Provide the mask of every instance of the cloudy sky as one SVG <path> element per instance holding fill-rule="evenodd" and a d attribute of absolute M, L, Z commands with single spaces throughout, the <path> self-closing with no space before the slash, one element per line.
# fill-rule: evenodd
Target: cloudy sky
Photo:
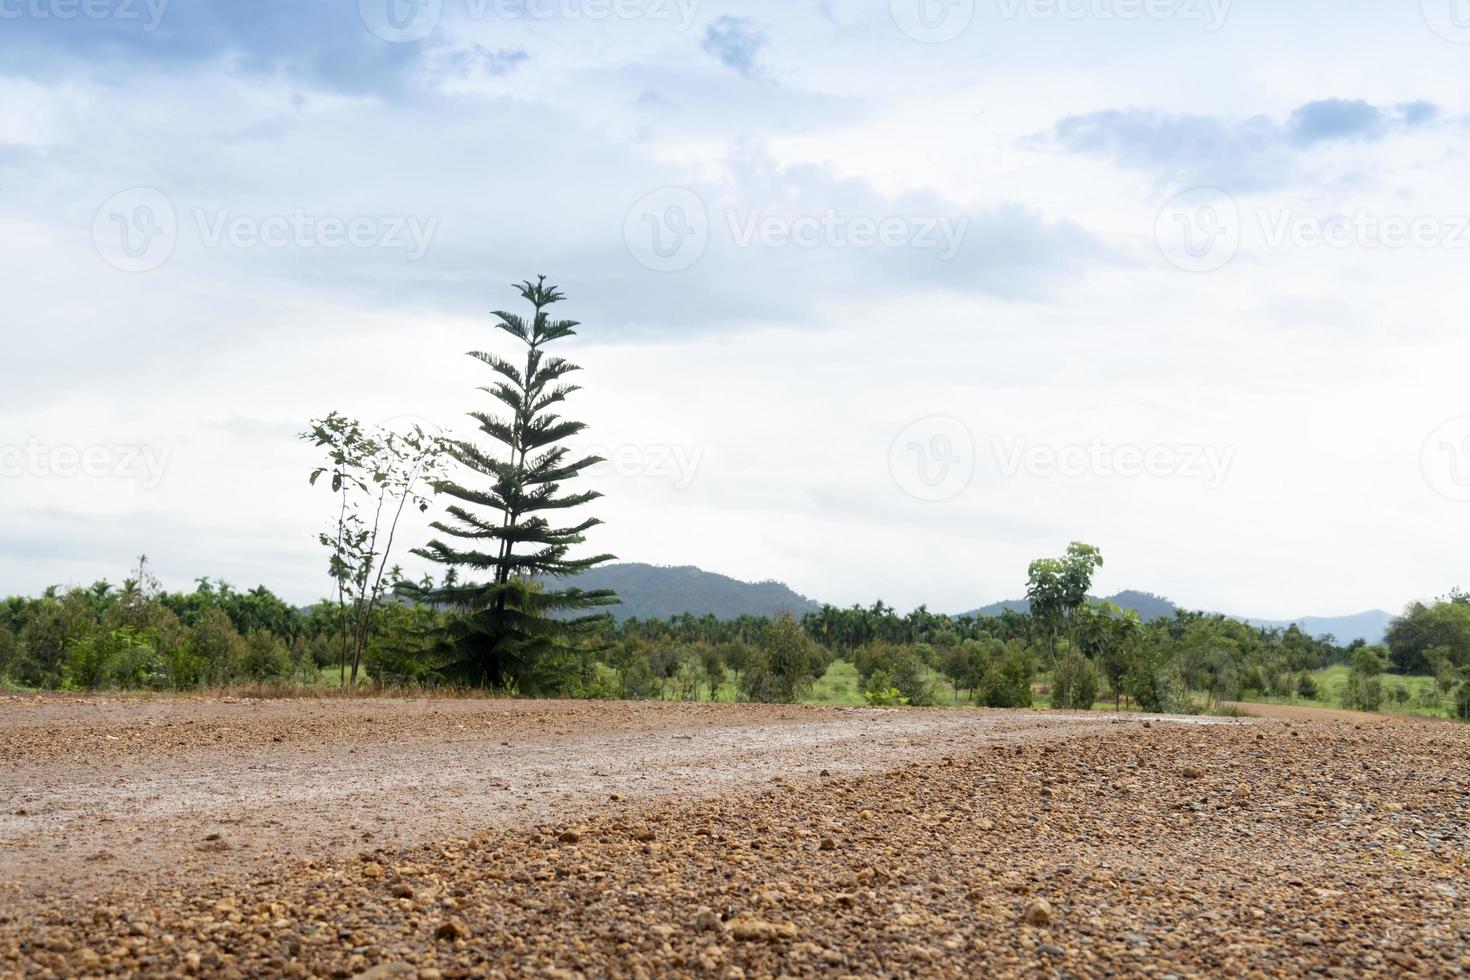
<path fill-rule="evenodd" d="M 1469 2 L 1442 0 L 252 0 L 0 0 L 0 327 L 0 594 L 122 576 L 142 551 L 174 589 L 206 575 L 308 601 L 330 588 L 315 537 L 331 502 L 306 482 L 314 451 L 294 438 L 310 418 L 337 409 L 375 424 L 437 423 L 462 433 L 486 371 L 463 352 L 504 346 L 488 312 L 517 302 L 509 282 L 544 272 L 562 286 L 582 331 L 562 352 L 586 367 L 572 413 L 592 423 L 584 443 L 605 453 L 593 546 L 629 560 L 696 565 L 747 579 L 778 578 L 816 599 L 959 610 L 1021 593 L 1027 563 L 1081 538 L 1105 552 L 1099 589 L 1146 588 L 1192 606 L 1272 618 L 1389 607 L 1470 584 L 1470 340 L 1463 321 L 1470 260 Z"/>

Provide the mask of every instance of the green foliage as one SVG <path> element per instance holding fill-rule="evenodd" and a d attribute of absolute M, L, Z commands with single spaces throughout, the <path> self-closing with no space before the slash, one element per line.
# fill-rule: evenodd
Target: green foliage
<path fill-rule="evenodd" d="M 241 669 L 244 676 L 255 681 L 282 680 L 289 676 L 292 665 L 286 645 L 269 630 L 257 630 L 245 639 Z"/>
<path fill-rule="evenodd" d="M 713 646 L 705 645 L 700 649 L 699 654 L 703 681 L 708 689 L 710 702 L 717 700 L 719 689 L 726 679 L 726 663 L 725 658 L 720 648 Z"/>
<path fill-rule="evenodd" d="M 416 425 L 405 433 L 366 428 L 359 422 L 334 412 L 316 421 L 300 437 L 324 453 L 326 462 L 312 471 L 308 481 L 314 486 L 323 475 L 333 495 L 333 521 L 319 536 L 319 542 L 329 553 L 328 571 L 337 591 L 337 629 L 343 668 L 350 662 L 350 682 L 355 684 L 373 634 L 376 610 L 390 586 L 400 577 L 396 569 L 385 579 L 398 526 L 407 505 L 426 512 L 429 503 L 419 487 L 439 475 L 442 441 Z"/>
<path fill-rule="evenodd" d="M 869 706 L 880 707 L 909 705 L 910 701 L 899 689 L 891 685 L 886 671 L 880 669 L 872 677 L 863 693 L 864 700 Z"/>
<path fill-rule="evenodd" d="M 1097 673 L 1091 662 L 1080 654 L 1071 654 L 1062 659 L 1058 666 L 1053 686 L 1052 701 L 1053 707 L 1087 710 L 1092 708 L 1097 696 Z"/>
<path fill-rule="evenodd" d="M 1367 711 L 1377 711 L 1384 702 L 1384 687 L 1381 675 L 1388 667 L 1389 651 L 1383 647 L 1364 646 L 1357 649 L 1352 655 L 1348 680 L 1343 689 L 1342 702 L 1344 707 Z"/>
<path fill-rule="evenodd" d="M 1019 643 L 1013 642 L 987 664 L 978 692 L 981 703 L 986 707 L 999 708 L 1011 708 L 1030 707 L 1032 703 L 1032 691 L 1031 686 L 1035 668 L 1030 656 Z"/>
<path fill-rule="evenodd" d="M 1303 671 L 1296 677 L 1295 693 L 1306 700 L 1315 700 L 1319 694 L 1319 687 L 1313 675 L 1307 671 Z"/>
<path fill-rule="evenodd" d="M 0 681 L 14 677 L 19 661 L 21 647 L 18 640 L 7 623 L 0 622 Z"/>
<path fill-rule="evenodd" d="M 748 700 L 766 703 L 796 703 L 815 679 L 810 672 L 810 642 L 799 626 L 789 614 L 779 614 L 765 632 L 759 656 L 750 666 L 742 679 L 742 692 Z"/>
<path fill-rule="evenodd" d="M 547 344 L 575 335 L 575 321 L 550 319 L 547 310 L 564 296 L 542 278 L 519 285 L 520 296 L 533 307 L 530 321 L 510 312 L 496 311 L 497 327 L 521 345 L 525 359 L 518 365 L 493 353 L 470 353 L 499 377 L 482 389 L 509 411 L 507 418 L 480 411 L 470 413 L 496 448 L 488 450 L 464 439 L 447 442 L 447 455 L 472 478 L 472 485 L 442 479 L 434 489 L 455 501 L 447 507 L 448 520 L 433 523 L 435 531 L 463 543 L 454 547 L 437 538 L 414 553 L 454 570 L 490 573 L 488 581 L 447 582 L 436 588 L 417 588 L 408 593 L 420 601 L 452 613 L 438 648 L 441 672 L 454 680 L 475 685 L 506 688 L 529 694 L 554 689 L 558 673 L 547 665 L 564 657 L 567 647 L 590 634 L 602 617 L 574 614 L 617 601 L 609 590 L 554 589 L 541 584 L 577 574 L 614 557 L 609 555 L 573 559 L 569 554 L 599 522 L 595 517 L 563 524 L 561 514 L 600 497 L 595 491 L 561 494 L 561 486 L 601 460 L 596 456 L 573 458 L 564 443 L 586 427 L 553 412 L 578 387 L 562 381 L 578 367 L 545 351 Z"/>
<path fill-rule="evenodd" d="M 1076 611 L 1085 605 L 1093 574 L 1104 563 L 1098 548 L 1081 542 L 1072 542 L 1061 559 L 1039 559 L 1030 564 L 1026 594 L 1032 616 L 1040 633 L 1047 641 L 1052 657 L 1056 657 L 1058 636 L 1065 630 L 1075 647 Z"/>
<path fill-rule="evenodd" d="M 1181 686 L 1178 681 L 1170 645 L 1163 637 L 1149 636 L 1138 646 L 1123 680 L 1123 691 L 1141 710 L 1153 712 L 1168 712 L 1184 704 Z"/>
<path fill-rule="evenodd" d="M 1392 621 L 1385 634 L 1385 642 L 1389 650 L 1393 669 L 1400 674 L 1437 673 L 1435 660 L 1456 669 L 1470 666 L 1470 596 L 1454 591 L 1450 596 L 1430 604 L 1415 602 L 1408 606 L 1403 614 Z"/>

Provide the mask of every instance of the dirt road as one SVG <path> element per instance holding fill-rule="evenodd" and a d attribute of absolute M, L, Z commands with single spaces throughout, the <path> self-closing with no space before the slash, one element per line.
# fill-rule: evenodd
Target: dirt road
<path fill-rule="evenodd" d="M 396 846 L 567 817 L 614 802 L 678 796 L 703 797 L 820 773 L 880 771 L 988 744 L 1097 731 L 1111 720 L 1083 714 L 914 711 L 738 705 L 440 700 L 345 700 L 245 702 L 91 699 L 13 699 L 0 708 L 0 754 L 12 761 L 0 774 L 0 884 L 24 894 L 80 893 L 120 884 L 197 879 L 380 846 Z"/>
<path fill-rule="evenodd" d="M 737 980 L 774 976 L 1458 975 L 1470 971 L 1470 727 L 1434 723 L 1116 718 L 1101 714 L 557 703 L 367 702 L 0 704 L 0 792 L 18 804 L 0 823 L 0 976 L 157 975 L 256 977 L 698 976 Z"/>

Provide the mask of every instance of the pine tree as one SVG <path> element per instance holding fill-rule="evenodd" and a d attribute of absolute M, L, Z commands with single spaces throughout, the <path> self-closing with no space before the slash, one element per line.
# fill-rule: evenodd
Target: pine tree
<path fill-rule="evenodd" d="M 579 388 L 561 380 L 580 368 L 543 350 L 551 342 L 574 335 L 577 322 L 550 319 L 546 309 L 565 297 L 542 276 L 516 287 L 534 310 L 530 323 L 510 312 L 496 311 L 497 326 L 525 346 L 525 363 L 518 365 L 488 352 L 469 353 L 501 377 L 482 389 L 510 410 L 509 420 L 480 411 L 468 413 L 499 447 L 488 453 L 470 441 L 450 440 L 447 454 L 473 475 L 487 479 L 489 486 L 467 486 L 452 480 L 441 481 L 435 489 L 457 501 L 445 509 L 450 522 L 434 522 L 433 529 L 464 543 L 456 548 L 436 538 L 414 553 L 438 563 L 467 570 L 462 582 L 448 575 L 440 588 L 413 590 L 412 597 L 451 611 L 437 650 L 442 675 L 462 682 L 536 693 L 553 687 L 569 646 L 603 617 L 598 614 L 573 614 L 618 602 L 612 590 L 555 589 L 555 581 L 614 558 L 610 555 L 571 559 L 567 554 L 599 520 L 593 517 L 559 528 L 548 519 L 602 496 L 594 491 L 561 494 L 561 484 L 603 459 L 594 455 L 572 460 L 564 441 L 586 428 L 551 411 Z M 486 581 L 472 580 L 488 572 Z"/>

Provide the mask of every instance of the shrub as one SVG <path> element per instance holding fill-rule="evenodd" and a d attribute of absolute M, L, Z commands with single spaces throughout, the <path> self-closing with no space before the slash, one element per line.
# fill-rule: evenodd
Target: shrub
<path fill-rule="evenodd" d="M 246 639 L 244 654 L 241 664 L 244 675 L 252 680 L 281 680 L 290 674 L 292 664 L 284 643 L 271 630 L 256 630 Z"/>
<path fill-rule="evenodd" d="M 1352 655 L 1350 673 L 1342 692 L 1341 700 L 1344 707 L 1368 711 L 1376 711 L 1381 707 L 1384 696 L 1384 687 L 1380 676 L 1387 667 L 1388 660 L 1386 652 L 1382 648 L 1365 646 L 1356 650 Z"/>
<path fill-rule="evenodd" d="M 1031 684 L 1033 669 L 1030 656 L 1018 645 L 1011 645 L 1003 654 L 989 662 L 979 689 L 981 703 L 988 707 L 1001 708 L 1029 707 L 1032 703 Z"/>
<path fill-rule="evenodd" d="M 1351 673 L 1343 688 L 1341 700 L 1343 707 L 1367 711 L 1377 711 L 1381 706 L 1383 699 L 1383 685 L 1380 677 Z"/>
<path fill-rule="evenodd" d="M 1176 676 L 1171 670 L 1171 663 L 1168 652 L 1160 643 L 1141 643 L 1138 648 L 1123 683 L 1124 693 L 1133 699 L 1141 711 L 1165 712 L 1184 707 L 1184 700 Z"/>
<path fill-rule="evenodd" d="M 891 670 L 892 684 L 904 696 L 904 703 L 919 706 L 932 706 L 935 702 L 933 688 L 925 678 L 925 664 L 917 652 L 907 648 L 903 648 L 894 652 L 891 660 L 892 666 Z"/>
<path fill-rule="evenodd" d="M 1460 683 L 1455 702 L 1455 715 L 1459 720 L 1470 722 L 1470 677 Z"/>
<path fill-rule="evenodd" d="M 1298 676 L 1296 682 L 1296 693 L 1301 697 L 1308 700 L 1314 700 L 1318 698 L 1319 692 L 1319 687 L 1313 675 L 1309 672 L 1303 671 Z"/>
<path fill-rule="evenodd" d="M 774 703 L 796 703 L 812 683 L 809 654 L 810 642 L 790 614 L 783 613 L 778 615 L 765 632 L 758 664 L 747 671 L 746 691 L 752 700 Z"/>
<path fill-rule="evenodd" d="M 1053 707 L 1087 710 L 1092 708 L 1097 695 L 1097 673 L 1091 662 L 1081 655 L 1076 653 L 1066 656 L 1058 665 L 1052 696 Z"/>
<path fill-rule="evenodd" d="M 151 631 L 139 632 L 129 627 L 82 638 L 72 645 L 62 666 L 63 686 L 70 689 L 160 689 L 174 686 L 165 665 L 157 653 Z"/>

